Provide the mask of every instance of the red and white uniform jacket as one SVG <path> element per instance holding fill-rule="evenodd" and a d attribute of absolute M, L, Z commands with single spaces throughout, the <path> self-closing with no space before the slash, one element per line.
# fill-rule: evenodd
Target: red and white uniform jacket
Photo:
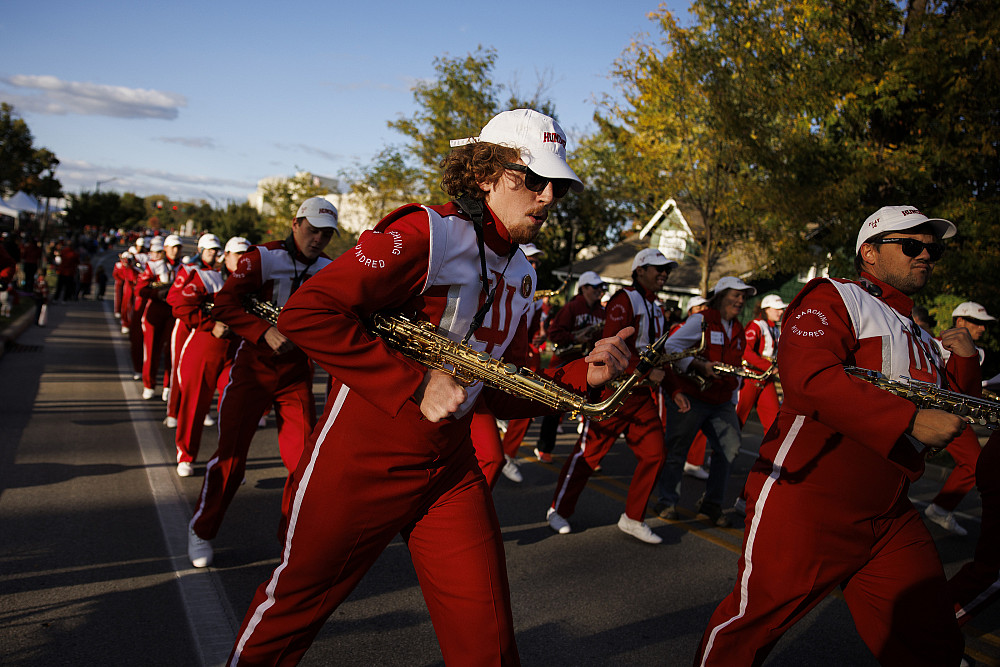
<path fill-rule="evenodd" d="M 906 434 L 918 408 L 913 403 L 844 372 L 844 366 L 857 366 L 877 371 L 896 381 L 903 376 L 951 388 L 959 392 L 979 395 L 979 360 L 954 355 L 945 369 L 933 339 L 910 319 L 912 300 L 894 288 L 865 274 L 876 297 L 861 282 L 819 278 L 807 284 L 787 308 L 777 351 L 785 397 L 774 429 L 764 438 L 755 470 L 769 474 L 780 469 L 780 480 L 836 490 L 836 499 L 831 502 L 845 511 L 858 510 L 865 516 L 888 509 L 905 489 L 907 480 L 916 480 L 924 470 L 923 446 Z"/>
<path fill-rule="evenodd" d="M 165 299 L 165 294 L 161 298 L 159 289 L 152 286 L 157 283 L 162 283 L 168 287 L 172 285 L 182 264 L 179 258 L 172 262 L 166 259 L 147 261 L 143 270 L 137 277 L 135 289 L 139 297 L 147 301 L 148 305 L 145 314 L 146 320 L 156 325 L 163 324 L 173 319 L 170 308 Z"/>
<path fill-rule="evenodd" d="M 452 418 L 438 425 L 423 420 L 414 396 L 428 368 L 396 351 L 360 327 L 377 311 L 395 312 L 437 325 L 451 340 L 462 341 L 477 310 L 485 301 L 476 236 L 473 226 L 454 203 L 440 206 L 406 205 L 384 218 L 374 230 L 364 232 L 355 248 L 345 253 L 303 287 L 291 298 L 279 318 L 279 330 L 340 382 L 366 401 L 353 407 L 353 419 L 380 419 L 408 415 L 405 423 L 415 437 L 443 444 L 468 433 L 467 418 L 456 432 L 454 420 L 469 416 L 484 387 L 479 381 L 466 388 L 468 397 Z M 522 252 L 517 252 L 505 229 L 495 222 L 487 209 L 484 221 L 485 260 L 491 289 L 496 286 L 496 297 L 484 320 L 466 344 L 476 350 L 523 366 L 529 343 L 524 315 L 534 296 L 537 276 Z M 485 396 L 490 411 L 502 418 L 537 415 L 552 410 L 487 389 Z M 581 364 L 571 382 L 569 368 L 556 375 L 572 387 L 586 386 L 586 364 Z"/>
<path fill-rule="evenodd" d="M 687 318 L 683 325 L 671 334 L 664 347 L 665 352 L 674 353 L 695 347 L 701 338 L 704 324 L 705 347 L 697 356 L 708 360 L 739 367 L 742 361 L 745 338 L 742 324 L 736 318 L 727 323 L 723 323 L 719 311 L 710 308 Z M 680 392 L 709 404 L 718 405 L 728 401 L 735 404 L 740 383 L 738 377 L 724 376 L 714 380 L 705 390 L 701 390 L 695 382 L 670 370 L 667 374 L 666 384 L 671 387 L 672 396 Z M 691 359 L 682 359 L 676 366 L 685 371 Z"/>
<path fill-rule="evenodd" d="M 626 343 L 632 356 L 629 365 L 624 374 L 626 376 L 632 372 L 640 361 L 638 352 L 654 342 L 661 336 L 665 326 L 665 320 L 661 306 L 655 295 L 647 292 L 640 287 L 630 286 L 617 292 L 609 301 L 605 309 L 606 317 L 603 332 L 604 337 L 612 336 L 625 327 L 634 326 L 637 332 L 627 339 Z"/>
<path fill-rule="evenodd" d="M 167 301 L 172 308 L 173 315 L 189 329 L 195 331 L 212 332 L 216 320 L 204 312 L 203 305 L 213 297 L 222 288 L 225 279 L 220 271 L 199 262 L 197 265 L 191 265 L 179 272 L 167 296 Z"/>
<path fill-rule="evenodd" d="M 241 349 L 252 349 L 257 359 L 269 360 L 269 363 L 287 363 L 306 362 L 305 355 L 299 349 L 277 356 L 264 340 L 264 334 L 272 326 L 268 321 L 246 312 L 242 303 L 244 296 L 253 295 L 263 301 L 269 301 L 282 308 L 294 290 L 312 278 L 332 261 L 323 253 L 310 265 L 294 245 L 291 237 L 283 241 L 273 241 L 252 247 L 241 257 L 236 270 L 225 282 L 223 288 L 215 294 L 215 304 L 212 310 L 212 317 L 227 324 L 233 333 L 243 338 L 247 342 Z"/>
<path fill-rule="evenodd" d="M 779 336 L 779 327 L 770 323 L 766 318 L 751 321 L 746 327 L 744 333 L 746 341 L 743 358 L 754 370 L 762 372 L 770 369 L 776 359 L 777 349 L 777 343 Z"/>
<path fill-rule="evenodd" d="M 579 345 L 575 337 L 576 333 L 589 327 L 594 331 L 593 336 L 582 344 L 583 351 L 572 350 L 561 354 L 557 351 L 550 362 L 550 366 L 557 367 L 572 360 L 582 358 L 589 350 L 589 346 L 600 338 L 600 333 L 605 317 L 605 311 L 599 300 L 589 307 L 583 294 L 577 294 L 557 312 L 550 322 L 548 330 L 548 340 L 553 343 L 556 349 Z"/>

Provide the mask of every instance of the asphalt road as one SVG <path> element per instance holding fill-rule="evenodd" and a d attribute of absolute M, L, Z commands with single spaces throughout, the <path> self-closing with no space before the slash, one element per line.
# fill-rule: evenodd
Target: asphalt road
<path fill-rule="evenodd" d="M 108 303 L 86 301 L 52 306 L 48 328 L 29 327 L 0 362 L 0 665 L 214 665 L 223 663 L 256 587 L 268 577 L 280 551 L 276 536 L 284 469 L 278 456 L 273 418 L 254 440 L 246 477 L 216 541 L 215 566 L 198 571 L 186 559 L 186 525 L 217 435 L 207 427 L 194 478 L 181 479 L 174 474 L 173 432 L 161 424 L 166 405 L 159 400 L 143 401 L 126 361 L 126 345 Z M 543 520 L 561 464 L 576 439 L 570 423 L 558 442 L 556 465 L 539 463 L 522 447 L 522 485 L 501 478 L 493 495 L 504 532 L 519 650 L 524 665 L 688 665 L 712 609 L 733 586 L 742 528 L 718 529 L 695 519 L 691 510 L 678 522 L 648 521 L 665 543 L 646 546 L 616 529 L 634 461 L 624 442 L 615 446 L 581 498 L 570 535 L 555 535 Z M 354 593 L 333 615 L 302 662 L 306 665 L 442 665 L 440 653 L 405 546 L 398 539 L 391 544 Z M 770 656 L 769 665 L 876 665 L 858 637 L 843 599 L 833 594 L 787 635 Z M 962 539 L 931 526 L 949 575 L 971 556 L 978 533 L 978 501 L 973 493 L 959 509 L 970 536 Z M 967 631 L 968 651 L 980 664 L 1000 665 L 1000 608 L 977 619 Z M 729 491 L 734 499 L 761 437 L 759 423 L 749 422 Z M 910 494 L 920 507 L 935 494 L 944 473 L 933 466 Z M 681 506 L 693 508 L 705 485 L 686 477 Z M 326 377 L 319 375 L 315 387 L 321 395 Z M 534 427 L 525 442 L 534 443 Z"/>

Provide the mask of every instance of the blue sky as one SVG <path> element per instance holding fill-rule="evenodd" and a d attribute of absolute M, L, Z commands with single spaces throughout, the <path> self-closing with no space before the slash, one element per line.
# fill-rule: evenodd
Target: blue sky
<path fill-rule="evenodd" d="M 100 180 L 102 189 L 216 202 L 245 201 L 261 178 L 306 170 L 329 177 L 368 161 L 387 144 L 401 144 L 405 138 L 387 128 L 387 122 L 414 113 L 412 85 L 434 76 L 434 57 L 466 55 L 481 45 L 498 50 L 494 80 L 530 96 L 542 79 L 562 125 L 572 137 L 592 130 L 593 97 L 615 91 L 607 73 L 633 37 L 656 27 L 647 19 L 658 3 L 631 0 L 559 2 L 338 2 L 177 1 L 170 3 L 55 1 L 9 3 L 0 17 L 0 101 L 12 103 L 31 128 L 36 146 L 51 149 L 62 162 L 56 174 L 67 192 L 93 191 Z M 690 2 L 673 0 L 666 6 L 683 15 Z"/>

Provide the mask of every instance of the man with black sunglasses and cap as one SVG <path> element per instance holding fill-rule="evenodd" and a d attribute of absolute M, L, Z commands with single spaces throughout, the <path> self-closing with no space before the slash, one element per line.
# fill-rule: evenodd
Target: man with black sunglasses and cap
<path fill-rule="evenodd" d="M 484 387 L 481 381 L 463 387 L 450 374 L 426 366 L 390 348 L 363 325 L 375 313 L 399 313 L 433 324 L 444 335 L 490 357 L 522 365 L 529 341 L 524 315 L 533 301 L 537 277 L 518 245 L 534 239 L 565 186 L 581 191 L 583 184 L 565 161 L 565 135 L 552 117 L 521 108 L 494 116 L 476 138 L 456 140 L 442 164 L 444 189 L 457 200 L 440 206 L 406 205 L 389 215 L 287 301 L 277 328 L 335 379 L 322 418 L 285 489 L 282 557 L 270 579 L 259 587 L 244 620 L 228 666 L 297 663 L 323 625 L 397 534 L 406 542 L 435 629 L 444 662 L 449 665 L 518 665 L 502 536 L 487 482 L 477 461 L 469 433 L 473 407 L 481 398 L 499 418 L 530 416 L 547 410 L 538 404 Z M 601 342 L 587 359 L 561 369 L 556 381 L 578 392 L 604 384 L 628 364 L 627 329 Z M 526 187 L 524 171 L 507 165 L 522 165 L 549 182 L 538 192 Z"/>
<path fill-rule="evenodd" d="M 247 312 L 244 301 L 248 296 L 281 307 L 297 289 L 331 262 L 322 251 L 338 231 L 338 210 L 325 198 L 317 196 L 305 200 L 298 209 L 286 239 L 253 246 L 240 257 L 235 270 L 215 294 L 211 318 L 228 326 L 230 332 L 242 338 L 234 358 L 227 384 L 218 405 L 218 448 L 207 464 L 202 489 L 188 532 L 188 555 L 194 567 L 205 567 L 212 563 L 214 551 L 210 541 L 216 537 L 226 511 L 244 477 L 247 454 L 261 417 L 274 407 L 277 415 L 279 451 L 285 467 L 293 471 L 315 424 L 312 365 L 306 355 L 265 318 Z"/>
<path fill-rule="evenodd" d="M 868 368 L 898 381 L 905 376 L 968 394 L 978 394 L 980 378 L 975 348 L 966 329 L 950 329 L 942 334 L 942 345 L 952 353 L 946 367 L 934 339 L 911 320 L 912 296 L 923 288 L 943 250 L 941 240 L 955 235 L 955 226 L 945 219 L 929 218 L 912 206 L 887 206 L 872 214 L 860 228 L 856 245 L 857 280 L 817 279 L 807 284 L 788 307 L 777 351 L 785 397 L 776 423 L 766 435 L 746 484 L 747 524 L 735 588 L 713 613 L 699 648 L 696 665 L 759 665 L 786 631 L 840 585 L 860 635 L 882 665 L 958 666 L 964 644 L 952 611 L 941 563 L 927 528 L 907 497 L 908 485 L 923 473 L 925 450 L 945 446 L 966 428 L 963 419 L 946 411 L 923 408 L 844 372 L 845 365 Z"/>

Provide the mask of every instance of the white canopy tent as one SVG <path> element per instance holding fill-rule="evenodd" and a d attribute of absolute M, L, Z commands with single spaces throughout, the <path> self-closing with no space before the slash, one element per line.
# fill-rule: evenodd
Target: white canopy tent
<path fill-rule="evenodd" d="M 18 219 L 20 211 L 7 205 L 3 200 L 0 200 L 0 215 L 8 216 L 14 218 L 15 220 Z"/>
<path fill-rule="evenodd" d="M 31 213 L 39 213 L 41 210 L 41 206 L 36 198 L 22 191 L 19 191 L 4 203 L 5 205 L 16 210 Z"/>

